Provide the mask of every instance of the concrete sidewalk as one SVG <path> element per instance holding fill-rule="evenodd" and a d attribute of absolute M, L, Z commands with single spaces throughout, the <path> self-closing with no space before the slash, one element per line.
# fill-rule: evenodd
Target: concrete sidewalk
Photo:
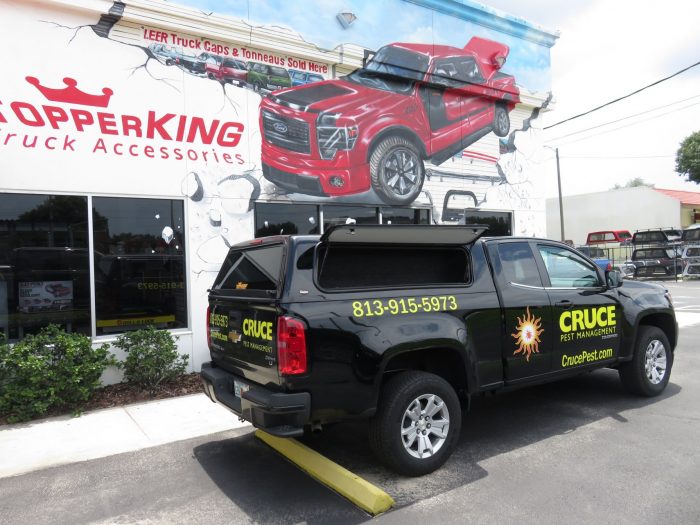
<path fill-rule="evenodd" d="M 53 466 L 99 458 L 232 429 L 249 426 L 248 422 L 242 424 L 235 415 L 211 401 L 202 393 L 90 412 L 78 417 L 62 416 L 20 424 L 0 427 L 0 478 L 21 474 Z"/>

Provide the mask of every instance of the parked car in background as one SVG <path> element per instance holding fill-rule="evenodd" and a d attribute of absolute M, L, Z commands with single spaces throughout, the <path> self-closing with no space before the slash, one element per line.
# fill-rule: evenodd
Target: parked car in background
<path fill-rule="evenodd" d="M 682 233 L 680 230 L 673 228 L 659 228 L 655 229 L 636 230 L 632 238 L 632 244 L 637 245 L 643 244 L 664 245 L 676 243 L 680 242 L 682 238 Z"/>
<path fill-rule="evenodd" d="M 242 86 L 247 84 L 247 78 L 248 74 L 247 67 L 245 62 L 237 59 L 227 58 L 220 60 L 210 59 L 206 64 L 206 73 L 209 78 L 218 80 L 222 82 L 231 82 Z"/>
<path fill-rule="evenodd" d="M 301 70 L 290 69 L 289 74 L 292 82 L 292 86 L 297 86 L 325 80 L 320 74 L 308 72 L 300 71 Z"/>
<path fill-rule="evenodd" d="M 700 277 L 700 244 L 692 245 L 683 246 L 681 253 L 681 259 L 684 264 L 684 268 L 683 275 L 686 276 Z M 700 228 L 696 231 L 700 232 Z"/>
<path fill-rule="evenodd" d="M 265 90 L 272 91 L 284 88 L 291 87 L 292 83 L 290 76 L 287 70 L 283 68 L 255 62 L 248 62 L 248 69 L 247 82 L 257 91 Z"/>
<path fill-rule="evenodd" d="M 612 270 L 612 261 L 608 257 L 604 250 L 598 247 L 584 246 L 580 246 L 575 249 L 589 258 L 599 266 L 602 270 L 607 271 Z"/>
<path fill-rule="evenodd" d="M 673 277 L 682 273 L 686 264 L 682 259 L 680 249 L 673 247 L 655 247 L 651 248 L 643 248 L 635 249 L 631 258 L 631 263 L 635 266 L 634 277 Z"/>
<path fill-rule="evenodd" d="M 180 56 L 180 54 L 178 50 L 172 46 L 163 44 L 152 44 L 148 46 L 149 50 L 154 56 L 158 61 L 166 65 L 172 65 L 176 64 Z"/>
<path fill-rule="evenodd" d="M 632 234 L 627 230 L 605 230 L 603 231 L 590 232 L 587 236 L 586 245 L 605 244 L 615 244 L 624 245 L 629 244 L 632 238 Z"/>
<path fill-rule="evenodd" d="M 685 229 L 682 233 L 682 242 L 687 243 L 695 243 L 700 244 L 700 225 L 692 226 Z"/>
<path fill-rule="evenodd" d="M 198 55 L 193 55 L 181 54 L 176 63 L 184 69 L 193 74 L 202 75 L 206 73 L 205 66 L 207 61 L 211 56 L 217 56 L 207 52 L 203 52 Z"/>

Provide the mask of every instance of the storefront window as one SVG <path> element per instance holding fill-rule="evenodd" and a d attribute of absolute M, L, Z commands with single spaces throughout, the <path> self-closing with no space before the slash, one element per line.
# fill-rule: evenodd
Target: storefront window
<path fill-rule="evenodd" d="M 323 206 L 323 213 L 324 231 L 326 231 L 332 226 L 352 223 L 357 224 L 378 224 L 378 219 L 377 208 L 372 207 L 352 206 Z"/>
<path fill-rule="evenodd" d="M 430 224 L 429 209 L 396 208 L 382 208 L 382 224 Z"/>
<path fill-rule="evenodd" d="M 318 205 L 297 205 L 270 203 L 256 203 L 255 208 L 255 237 L 261 237 L 275 235 L 298 234 L 318 234 Z"/>
<path fill-rule="evenodd" d="M 182 328 L 187 326 L 187 316 L 184 232 L 184 208 L 183 201 L 160 199 L 114 198 L 94 197 L 93 201 L 93 222 L 95 263 L 96 325 L 98 335 L 107 334 L 140 328 L 146 325 L 153 325 L 159 328 Z"/>
<path fill-rule="evenodd" d="M 473 210 L 466 210 L 463 224 L 481 224 L 489 226 L 486 236 L 508 236 L 512 235 L 512 212 L 505 212 L 482 210 Z"/>
<path fill-rule="evenodd" d="M 90 320 L 90 289 L 87 226 L 87 198 L 76 196 L 9 194 L 0 194 L 0 333 L 10 341 L 15 341 L 51 323 L 59 325 L 69 332 L 91 333 Z"/>

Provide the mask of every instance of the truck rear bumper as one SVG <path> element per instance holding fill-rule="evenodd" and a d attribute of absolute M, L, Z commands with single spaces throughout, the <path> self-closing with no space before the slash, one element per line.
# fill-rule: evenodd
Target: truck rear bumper
<path fill-rule="evenodd" d="M 258 385 L 253 384 L 223 369 L 214 367 L 211 363 L 203 363 L 201 374 L 205 393 L 212 401 L 221 404 L 242 418 L 250 422 L 256 427 L 276 436 L 285 437 L 296 437 L 303 435 L 303 426 L 309 422 L 310 416 L 311 397 L 308 392 L 289 393 L 273 392 Z M 249 388 L 240 393 L 240 397 L 235 395 L 234 381 Z"/>

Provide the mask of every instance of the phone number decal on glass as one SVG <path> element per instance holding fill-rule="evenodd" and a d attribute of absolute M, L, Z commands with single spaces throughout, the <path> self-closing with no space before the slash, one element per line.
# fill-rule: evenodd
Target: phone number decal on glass
<path fill-rule="evenodd" d="M 455 296 L 427 296 L 427 297 L 392 299 L 381 299 L 358 301 L 353 301 L 352 305 L 353 317 L 367 317 L 389 315 L 394 315 L 411 314 L 421 312 L 435 312 L 440 311 L 457 310 L 458 306 L 457 301 Z"/>

